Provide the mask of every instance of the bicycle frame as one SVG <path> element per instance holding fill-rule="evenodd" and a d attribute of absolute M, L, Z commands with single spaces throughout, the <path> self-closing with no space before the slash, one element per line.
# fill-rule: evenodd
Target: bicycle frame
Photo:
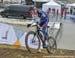
<path fill-rule="evenodd" d="M 39 27 L 37 23 L 33 23 L 32 26 L 36 26 L 36 31 L 35 32 L 38 36 L 39 38 L 40 36 L 41 41 L 44 42 L 45 41 L 44 36 L 44 35 L 41 29 L 43 29 Z M 46 26 L 47 28 L 47 35 L 49 38 L 48 29 L 48 28 L 51 26 Z M 43 38 L 41 38 L 41 35 L 42 35 Z"/>
<path fill-rule="evenodd" d="M 39 38 L 40 36 L 40 38 L 43 43 L 44 39 L 43 41 L 44 37 L 44 36 L 41 30 L 37 25 L 36 27 L 36 33 Z"/>
<path fill-rule="evenodd" d="M 43 43 L 44 43 L 44 39 L 45 41 L 44 36 L 44 35 L 41 29 L 37 26 L 36 27 L 36 33 L 40 38 Z M 48 33 L 48 27 L 50 26 L 47 26 L 47 35 Z M 42 36 L 42 37 L 41 38 L 41 36 Z"/>

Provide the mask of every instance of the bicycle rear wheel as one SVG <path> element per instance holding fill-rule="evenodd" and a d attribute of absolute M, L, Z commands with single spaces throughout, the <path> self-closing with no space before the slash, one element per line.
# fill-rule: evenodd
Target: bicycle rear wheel
<path fill-rule="evenodd" d="M 48 53 L 55 53 L 57 48 L 56 40 L 52 37 L 49 37 L 48 42 L 48 48 L 47 49 Z"/>
<path fill-rule="evenodd" d="M 27 48 L 29 52 L 33 53 L 37 53 L 40 48 L 40 40 L 38 36 L 35 32 L 31 31 L 32 32 L 28 32 L 25 38 L 25 40 L 26 48 Z"/>

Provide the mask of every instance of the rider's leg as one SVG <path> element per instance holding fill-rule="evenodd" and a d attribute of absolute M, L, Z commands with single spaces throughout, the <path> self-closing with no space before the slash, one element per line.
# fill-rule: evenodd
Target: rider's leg
<path fill-rule="evenodd" d="M 42 31 L 44 35 L 44 40 L 47 40 L 48 34 L 47 33 L 47 29 L 45 25 L 43 28 L 42 26 Z"/>
<path fill-rule="evenodd" d="M 42 31 L 44 35 L 43 47 L 46 48 L 49 46 L 46 44 L 48 37 L 47 32 L 47 28 L 46 27 L 42 27 Z"/>

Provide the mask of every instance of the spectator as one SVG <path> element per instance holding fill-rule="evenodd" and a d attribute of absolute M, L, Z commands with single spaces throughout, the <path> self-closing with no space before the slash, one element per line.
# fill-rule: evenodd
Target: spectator
<path fill-rule="evenodd" d="M 56 15 L 56 21 L 58 18 L 59 8 L 58 10 L 57 8 Z"/>
<path fill-rule="evenodd" d="M 47 13 L 50 20 L 51 9 L 50 7 L 47 11 Z"/>
<path fill-rule="evenodd" d="M 52 11 L 53 17 L 55 17 L 55 8 L 53 8 Z"/>
<path fill-rule="evenodd" d="M 73 12 L 71 7 L 70 12 L 71 15 Z"/>
<path fill-rule="evenodd" d="M 51 8 L 50 8 L 47 10 L 47 14 L 50 14 L 51 10 Z"/>
<path fill-rule="evenodd" d="M 68 8 L 65 8 L 64 15 L 64 19 L 66 19 L 67 9 Z"/>
<path fill-rule="evenodd" d="M 63 17 L 64 13 L 64 8 L 62 8 L 61 11 L 61 19 Z"/>

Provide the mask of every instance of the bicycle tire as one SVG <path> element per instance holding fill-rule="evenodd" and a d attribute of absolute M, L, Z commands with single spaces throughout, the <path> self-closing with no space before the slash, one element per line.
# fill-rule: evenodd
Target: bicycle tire
<path fill-rule="evenodd" d="M 47 48 L 48 53 L 52 53 L 52 54 L 56 52 L 57 48 L 56 40 L 51 36 L 48 38 L 48 48 Z M 51 39 L 53 42 L 51 43 Z M 52 45 L 51 45 L 52 44 Z"/>
<path fill-rule="evenodd" d="M 60 41 L 60 37 L 61 39 L 63 32 L 62 34 L 63 30 L 63 23 L 60 23 L 60 28 L 59 28 L 57 33 L 55 37 L 55 39 L 59 39 Z"/>
<path fill-rule="evenodd" d="M 29 31 L 31 32 L 28 32 L 25 38 L 25 42 L 27 50 L 31 53 L 37 53 L 40 48 L 40 40 L 38 36 L 34 31 Z M 31 48 L 28 43 L 29 42 L 28 39 L 31 39 L 27 37 L 31 34 L 33 34 L 35 37 L 36 35 L 38 40 L 39 44 L 38 42 L 38 46 L 35 50 L 35 48 Z"/>
<path fill-rule="evenodd" d="M 62 38 L 63 32 L 63 23 L 60 23 L 59 35 L 60 35 L 59 38 Z"/>

